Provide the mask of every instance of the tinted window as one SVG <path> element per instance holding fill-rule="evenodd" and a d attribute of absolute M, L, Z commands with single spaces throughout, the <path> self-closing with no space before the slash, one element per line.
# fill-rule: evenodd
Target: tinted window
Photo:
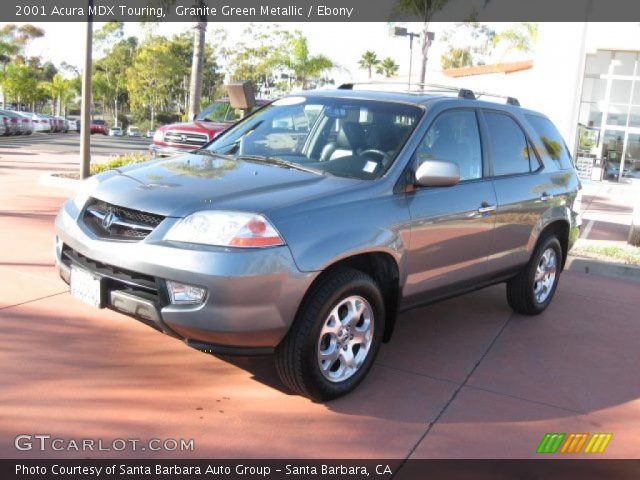
<path fill-rule="evenodd" d="M 526 138 L 522 130 L 519 126 L 510 116 L 503 114 L 491 112 L 484 112 L 489 134 L 489 143 L 491 151 L 491 157 L 493 164 L 494 175 L 498 176 L 514 174 L 527 173 L 532 170 L 530 163 L 530 154 Z M 533 170 L 535 170 L 535 156 L 532 160 L 534 164 Z"/>
<path fill-rule="evenodd" d="M 558 130 L 548 118 L 535 115 L 526 115 L 527 119 L 535 131 L 538 137 L 538 151 L 554 162 L 560 168 L 570 168 L 572 165 L 571 157 L 564 141 Z"/>
<path fill-rule="evenodd" d="M 468 110 L 453 110 L 442 114 L 437 117 L 422 141 L 416 152 L 416 167 L 424 160 L 430 159 L 453 162 L 459 164 L 461 181 L 482 178 L 482 163 L 481 146 L 477 120 L 474 111 Z"/>

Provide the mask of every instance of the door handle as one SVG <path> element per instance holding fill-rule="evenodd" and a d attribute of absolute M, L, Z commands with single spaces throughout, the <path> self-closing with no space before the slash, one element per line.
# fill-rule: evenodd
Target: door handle
<path fill-rule="evenodd" d="M 480 207 L 478 208 L 478 212 L 481 213 L 488 213 L 496 210 L 496 205 L 491 205 L 487 203 L 489 202 L 482 202 Z"/>
<path fill-rule="evenodd" d="M 540 197 L 540 200 L 544 202 L 545 202 L 553 198 L 553 195 L 546 192 L 543 192 Z"/>

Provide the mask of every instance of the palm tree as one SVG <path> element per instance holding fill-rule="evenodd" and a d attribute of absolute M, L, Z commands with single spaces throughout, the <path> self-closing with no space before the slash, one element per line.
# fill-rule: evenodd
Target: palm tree
<path fill-rule="evenodd" d="M 379 64 L 376 68 L 376 73 L 383 74 L 386 78 L 390 78 L 396 75 L 399 69 L 399 65 L 395 63 L 392 57 L 385 57 Z"/>
<path fill-rule="evenodd" d="M 435 13 L 443 9 L 449 0 L 398 0 L 395 8 L 401 12 L 406 13 L 422 18 L 423 24 L 423 28 L 421 42 L 422 57 L 420 79 L 420 83 L 424 83 L 426 76 L 426 69 L 428 57 L 428 51 L 431 43 L 428 36 L 428 30 L 431 19 Z"/>
<path fill-rule="evenodd" d="M 205 16 L 204 21 L 195 22 L 194 31 L 194 36 L 193 51 L 190 86 L 189 113 L 189 119 L 192 120 L 200 111 L 200 106 L 202 91 L 203 73 L 204 57 L 205 39 L 207 24 Z"/>
<path fill-rule="evenodd" d="M 372 76 L 372 71 L 373 67 L 375 67 L 380 64 L 380 60 L 378 59 L 377 54 L 373 51 L 369 50 L 364 52 L 358 63 L 360 68 L 368 71 L 369 80 Z"/>
<path fill-rule="evenodd" d="M 319 77 L 323 71 L 333 68 L 334 64 L 329 58 L 323 55 L 310 56 L 307 40 L 304 36 L 298 35 L 291 40 L 292 45 L 291 54 L 284 62 L 285 66 L 292 70 L 295 79 L 304 89 L 308 88 L 309 80 Z"/>

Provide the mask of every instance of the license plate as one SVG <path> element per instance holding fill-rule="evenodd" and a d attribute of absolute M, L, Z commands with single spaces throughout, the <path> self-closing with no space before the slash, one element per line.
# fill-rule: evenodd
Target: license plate
<path fill-rule="evenodd" d="M 70 292 L 72 296 L 94 307 L 98 308 L 102 308 L 101 289 L 101 283 L 100 278 L 88 271 L 72 266 L 70 274 Z"/>

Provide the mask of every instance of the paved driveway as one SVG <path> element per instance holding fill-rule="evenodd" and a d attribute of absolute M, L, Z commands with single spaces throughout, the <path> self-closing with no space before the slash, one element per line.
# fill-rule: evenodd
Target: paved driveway
<path fill-rule="evenodd" d="M 194 438 L 195 452 L 122 452 L 120 457 L 141 457 L 376 458 L 513 458 L 534 457 L 537 446 L 546 432 L 610 432 L 615 434 L 603 457 L 640 457 L 640 360 L 639 283 L 565 271 L 554 303 L 543 315 L 532 319 L 513 314 L 506 304 L 503 286 L 496 286 L 402 315 L 392 342 L 384 346 L 368 378 L 354 394 L 327 404 L 316 404 L 282 390 L 270 359 L 224 359 L 201 353 L 130 318 L 106 310 L 96 311 L 74 300 L 52 270 L 53 218 L 67 192 L 37 185 L 39 174 L 58 165 L 73 168 L 75 156 L 28 155 L 29 162 L 21 164 L 19 155 L 5 155 L 0 144 L 0 403 L 0 457 L 88 457 L 86 452 L 16 452 L 12 442 L 17 434 L 49 433 L 56 437 L 105 439 L 124 438 Z M 114 458 L 114 452 L 95 452 L 89 456 Z"/>

